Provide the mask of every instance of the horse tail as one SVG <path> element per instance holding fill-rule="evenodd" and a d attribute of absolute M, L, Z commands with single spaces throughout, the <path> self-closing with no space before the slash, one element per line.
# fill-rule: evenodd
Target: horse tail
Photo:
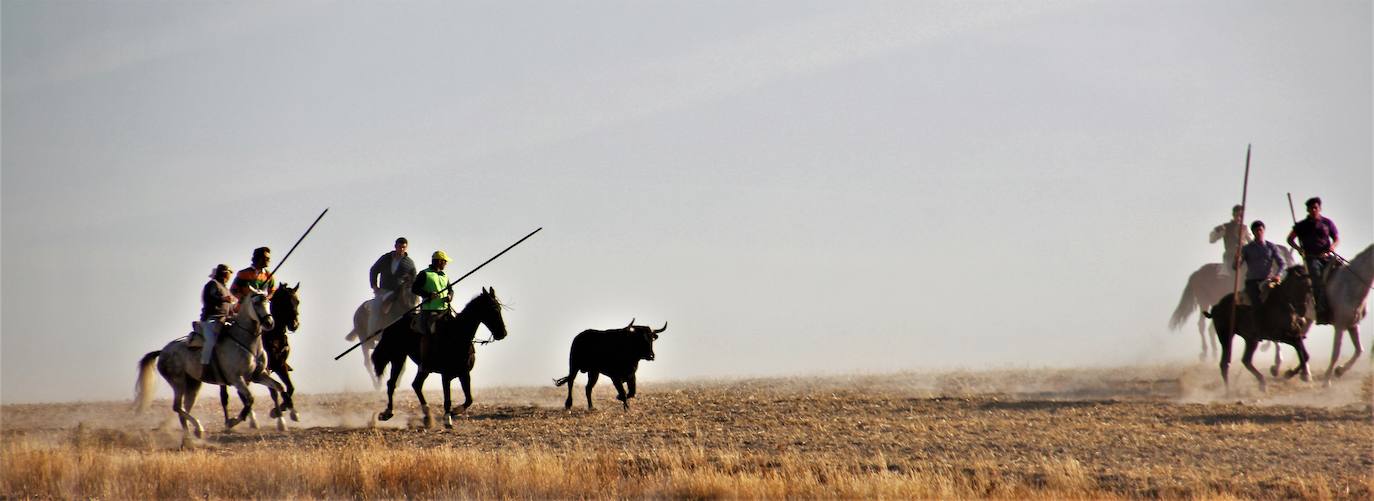
<path fill-rule="evenodd" d="M 556 387 L 560 387 L 565 384 L 568 384 L 572 376 L 566 376 L 566 377 L 555 379 L 554 383 Z"/>
<path fill-rule="evenodd" d="M 135 389 L 135 410 L 139 413 L 147 409 L 152 399 L 154 390 L 153 385 L 153 367 L 154 363 L 160 355 L 162 351 L 152 351 L 143 356 L 138 365 L 138 374 Z"/>
<path fill-rule="evenodd" d="M 1192 286 L 1192 281 L 1190 276 L 1190 280 L 1183 290 L 1178 303 L 1170 318 L 1168 325 L 1170 329 L 1175 330 L 1179 329 L 1192 313 L 1194 305 Z"/>

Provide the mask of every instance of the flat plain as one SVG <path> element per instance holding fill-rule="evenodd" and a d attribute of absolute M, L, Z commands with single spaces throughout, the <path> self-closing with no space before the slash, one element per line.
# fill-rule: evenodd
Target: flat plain
<path fill-rule="evenodd" d="M 447 430 L 439 420 L 425 429 L 408 383 L 397 390 L 397 417 L 385 423 L 372 418 L 386 403 L 382 392 L 298 395 L 301 420 L 277 431 L 259 398 L 260 429 L 224 429 L 216 392 L 204 391 L 194 412 L 208 429 L 205 439 L 185 438 L 164 398 L 143 414 L 134 414 L 128 402 L 29 404 L 0 406 L 0 498 L 602 498 L 625 497 L 713 498 L 955 498 L 1374 499 L 1374 420 L 1371 416 L 1371 380 L 1367 364 L 1329 388 L 1294 380 L 1278 382 L 1262 395 L 1248 374 L 1233 374 L 1233 391 L 1226 393 L 1213 365 L 1021 370 L 665 382 L 642 382 L 629 410 L 623 410 L 606 383 L 596 388 L 596 410 L 588 410 L 579 384 L 572 411 L 563 410 L 565 388 L 477 388 L 474 405 Z M 437 416 L 437 381 L 431 378 L 429 398 Z"/>

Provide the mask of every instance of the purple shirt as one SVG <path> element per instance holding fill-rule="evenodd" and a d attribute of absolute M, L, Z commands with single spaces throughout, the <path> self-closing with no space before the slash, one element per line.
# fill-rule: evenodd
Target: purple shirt
<path fill-rule="evenodd" d="M 1332 250 L 1332 240 L 1338 238 L 1337 228 L 1331 220 L 1321 215 L 1316 221 L 1309 217 L 1295 224 L 1292 230 L 1298 238 L 1305 255 L 1322 255 Z"/>
<path fill-rule="evenodd" d="M 1278 275 L 1278 271 L 1282 271 L 1287 265 L 1278 247 L 1270 241 L 1253 241 L 1243 247 L 1241 251 L 1242 259 L 1247 267 L 1247 280 L 1261 280 Z M 1274 269 L 1277 264 L 1277 271 Z"/>

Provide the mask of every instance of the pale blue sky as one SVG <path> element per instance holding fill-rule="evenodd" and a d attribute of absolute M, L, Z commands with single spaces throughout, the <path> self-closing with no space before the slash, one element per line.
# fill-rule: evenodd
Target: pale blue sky
<path fill-rule="evenodd" d="M 270 245 L 279 257 L 325 206 L 330 212 L 279 273 L 284 280 L 303 283 L 303 328 L 292 337 L 294 376 L 302 393 L 371 389 L 356 353 L 336 363 L 355 306 L 369 296 L 365 270 L 399 235 L 409 237 L 418 262 L 442 247 L 461 273 L 538 226 L 546 230 L 458 286 L 461 297 L 491 285 L 508 304 L 509 339 L 479 349 L 475 385 L 541 385 L 566 372 L 567 344 L 582 329 L 671 322 L 642 379 L 1151 363 L 1194 359 L 1197 335 L 1164 327 L 1189 272 L 1221 254 L 1205 237 L 1239 200 L 1246 143 L 1254 143 L 1250 215 L 1287 227 L 1286 191 L 1299 200 L 1321 194 L 1350 255 L 1374 241 L 1371 156 L 1371 2 L 386 2 L 7 2 L 3 4 L 3 221 L 0 398 L 3 402 L 129 398 L 137 358 L 188 331 L 208 269 L 219 262 L 245 267 L 252 247 Z M 1330 328 L 1317 327 L 1308 345 L 1320 360 L 1330 352 Z"/>

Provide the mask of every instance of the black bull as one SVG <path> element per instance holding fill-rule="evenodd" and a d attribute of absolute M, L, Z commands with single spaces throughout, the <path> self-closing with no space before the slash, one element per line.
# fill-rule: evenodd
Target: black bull
<path fill-rule="evenodd" d="M 628 400 L 636 394 L 636 373 L 640 359 L 651 361 L 655 358 L 653 343 L 667 327 L 667 322 L 662 328 L 655 330 L 647 326 L 635 326 L 632 321 L 624 328 L 609 330 L 586 330 L 575 336 L 571 346 L 569 361 L 569 371 L 568 376 L 554 380 L 556 386 L 568 385 L 568 396 L 565 402 L 565 409 L 571 409 L 573 402 L 573 384 L 578 372 L 587 372 L 586 395 L 588 408 L 593 410 L 592 392 L 600 374 L 604 374 L 612 380 L 617 392 L 617 400 L 621 401 L 625 409 L 629 409 Z"/>

